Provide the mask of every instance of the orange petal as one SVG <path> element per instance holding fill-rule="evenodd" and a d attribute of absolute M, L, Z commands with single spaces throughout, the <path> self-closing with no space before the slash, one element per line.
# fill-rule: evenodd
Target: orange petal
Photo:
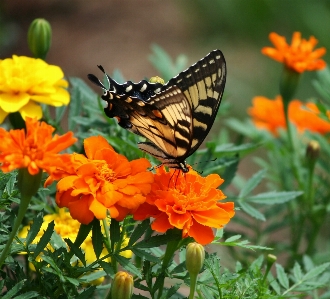
<path fill-rule="evenodd" d="M 153 230 L 164 233 L 165 232 L 169 229 L 173 228 L 173 226 L 169 223 L 168 218 L 168 216 L 164 213 L 163 212 L 160 216 L 155 219 L 151 226 Z"/>
<path fill-rule="evenodd" d="M 94 199 L 91 202 L 90 207 L 89 205 L 89 210 L 94 214 L 97 219 L 102 220 L 100 219 L 105 219 L 107 215 L 107 208 L 98 201 Z"/>
<path fill-rule="evenodd" d="M 84 147 L 86 155 L 89 159 L 94 159 L 94 156 L 97 151 L 103 148 L 113 149 L 111 145 L 106 141 L 106 139 L 101 136 L 93 136 L 84 140 Z"/>
<path fill-rule="evenodd" d="M 192 225 L 191 225 L 189 230 L 188 233 L 189 236 L 194 238 L 196 242 L 200 243 L 202 245 L 206 245 L 210 243 L 214 240 L 214 235 L 213 231 L 210 227 L 206 226 L 200 224 L 195 221 L 194 220 Z"/>
<path fill-rule="evenodd" d="M 89 207 L 90 201 L 90 197 L 88 196 L 83 196 L 78 200 L 70 202 L 69 207 L 70 213 L 72 217 L 73 218 L 77 220 L 81 223 L 86 225 L 90 223 L 94 218 L 94 214 L 90 211 Z"/>

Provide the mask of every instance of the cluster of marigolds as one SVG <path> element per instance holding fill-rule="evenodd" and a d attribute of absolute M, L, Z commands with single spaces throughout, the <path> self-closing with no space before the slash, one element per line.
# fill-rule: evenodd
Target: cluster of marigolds
<path fill-rule="evenodd" d="M 50 174 L 44 186 L 57 182 L 56 202 L 59 207 L 68 209 L 71 216 L 78 223 L 88 224 L 95 218 L 104 219 L 108 216 L 121 222 L 127 215 L 133 215 L 134 220 L 143 220 L 149 217 L 154 219 L 152 223 L 152 230 L 163 233 L 172 228 L 182 229 L 182 237 L 192 237 L 199 243 L 204 245 L 213 241 L 214 235 L 212 228 L 222 228 L 234 215 L 234 202 L 220 202 L 227 197 L 218 188 L 224 181 L 215 173 L 204 178 L 191 169 L 186 175 L 172 169 L 168 171 L 163 167 L 156 168 L 154 172 L 148 170 L 152 165 L 144 158 L 129 161 L 125 156 L 120 154 L 100 135 L 84 139 L 84 154 L 59 154 L 77 141 L 72 132 L 61 135 L 53 135 L 55 129 L 47 123 L 38 121 L 42 116 L 41 103 L 56 106 L 67 105 L 69 101 L 69 93 L 65 89 L 68 85 L 60 68 L 46 63 L 40 59 L 14 56 L 0 61 L 0 124 L 10 113 L 19 113 L 25 121 L 26 128 L 7 131 L 0 127 L 0 167 L 3 172 L 9 172 L 18 169 L 27 169 L 29 176 L 35 176 L 44 171 Z M 270 39 L 276 48 L 264 47 L 262 53 L 284 64 L 285 68 L 297 73 L 325 68 L 325 62 L 319 58 L 326 53 L 324 47 L 313 51 L 317 41 L 313 36 L 308 40 L 301 39 L 300 33 L 295 32 L 290 46 L 283 37 L 271 32 Z M 253 98 L 253 106 L 248 111 L 257 127 L 267 130 L 277 136 L 279 128 L 286 128 L 286 123 L 282 99 L 279 95 L 274 101 L 261 96 Z M 311 130 L 322 134 L 330 131 L 330 123 L 318 117 L 319 111 L 314 103 L 303 103 L 297 100 L 291 100 L 288 112 L 290 121 L 296 125 L 298 131 Z M 68 216 L 68 212 L 62 211 L 56 216 L 46 216 L 46 222 L 57 218 L 57 232 L 62 230 L 61 225 Z M 72 237 L 72 231 L 68 231 L 66 237 Z M 78 225 L 68 225 L 74 228 Z"/>

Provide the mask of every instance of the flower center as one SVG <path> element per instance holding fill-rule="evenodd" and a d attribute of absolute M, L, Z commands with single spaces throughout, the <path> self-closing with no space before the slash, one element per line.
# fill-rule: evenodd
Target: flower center
<path fill-rule="evenodd" d="M 99 168 L 99 178 L 102 180 L 112 182 L 116 179 L 116 174 L 113 170 L 109 168 L 107 164 L 102 164 Z"/>

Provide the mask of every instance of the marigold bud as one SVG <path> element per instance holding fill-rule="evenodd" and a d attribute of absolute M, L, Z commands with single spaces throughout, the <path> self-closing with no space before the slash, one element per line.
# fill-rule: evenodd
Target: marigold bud
<path fill-rule="evenodd" d="M 28 45 L 31 51 L 35 58 L 38 58 L 45 59 L 51 45 L 52 32 L 51 27 L 48 21 L 44 19 L 38 18 L 40 19 L 35 19 L 31 24 L 28 30 Z"/>
<path fill-rule="evenodd" d="M 205 252 L 204 248 L 201 244 L 195 243 L 191 243 L 187 245 L 186 252 L 186 267 L 190 275 L 196 275 L 196 277 L 202 268 L 204 262 L 205 256 Z"/>
<path fill-rule="evenodd" d="M 163 85 L 165 84 L 165 83 L 164 79 L 163 79 L 158 76 L 153 76 L 155 77 L 151 77 L 149 80 L 150 83 L 159 83 Z"/>
<path fill-rule="evenodd" d="M 320 146 L 318 142 L 314 140 L 311 140 L 308 144 L 306 150 L 306 158 L 311 161 L 315 161 L 319 156 L 320 150 Z"/>
<path fill-rule="evenodd" d="M 267 256 L 267 264 L 271 267 L 277 259 L 277 257 L 275 255 L 269 254 Z"/>
<path fill-rule="evenodd" d="M 130 299 L 132 295 L 133 291 L 133 277 L 127 273 L 122 271 L 118 271 L 120 272 L 117 272 L 113 280 L 111 288 L 111 298 L 114 299 Z"/>

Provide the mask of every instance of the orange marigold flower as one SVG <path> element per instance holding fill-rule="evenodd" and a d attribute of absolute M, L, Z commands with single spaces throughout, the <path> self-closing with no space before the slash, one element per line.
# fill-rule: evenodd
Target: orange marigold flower
<path fill-rule="evenodd" d="M 134 219 L 141 220 L 151 217 L 156 218 L 152 225 L 152 229 L 159 232 L 166 232 L 167 230 L 175 227 L 182 230 L 182 237 L 193 237 L 199 243 L 204 245 L 213 241 L 214 235 L 212 228 L 222 228 L 234 215 L 234 203 L 230 202 L 222 203 L 217 201 L 227 198 L 221 191 L 216 188 L 224 181 L 216 174 L 212 174 L 206 177 L 202 177 L 192 170 L 183 175 L 179 172 L 178 176 L 172 168 L 168 173 L 163 166 L 157 170 L 151 192 L 147 196 L 147 200 L 134 214 Z"/>
<path fill-rule="evenodd" d="M 55 129 L 51 126 L 44 122 L 38 122 L 36 119 L 26 118 L 26 132 L 24 129 L 7 131 L 0 127 L 0 167 L 3 172 L 9 172 L 18 168 L 27 168 L 30 175 L 35 175 L 39 173 L 41 168 L 52 176 L 58 171 L 58 168 L 65 169 L 69 158 L 69 154 L 57 154 L 61 151 L 72 145 L 76 140 L 73 136 L 73 132 L 69 132 L 61 136 L 57 135 L 53 137 L 51 136 Z"/>
<path fill-rule="evenodd" d="M 105 219 L 108 210 L 111 217 L 119 221 L 125 218 L 127 214 L 136 210 L 141 204 L 145 202 L 146 196 L 150 191 L 153 180 L 153 174 L 145 169 L 151 166 L 149 162 L 143 158 L 131 161 L 122 155 L 116 153 L 103 137 L 98 136 L 85 139 L 84 145 L 86 156 L 73 153 L 71 159 L 72 163 L 71 168 L 71 173 L 63 173 L 63 178 L 58 182 L 57 187 L 56 201 L 59 206 L 69 208 L 71 216 L 75 219 L 84 224 L 88 224 L 93 220 L 94 216 L 99 219 Z"/>
<path fill-rule="evenodd" d="M 248 109 L 248 112 L 257 128 L 266 129 L 276 136 L 279 128 L 286 128 L 286 125 L 284 113 L 283 102 L 281 96 L 277 96 L 274 101 L 262 96 L 257 96 L 252 99 L 253 106 Z M 330 123 L 318 116 L 320 112 L 314 103 L 303 103 L 298 100 L 292 100 L 289 104 L 288 113 L 290 121 L 295 125 L 300 133 L 302 133 L 306 130 L 323 134 L 330 132 Z"/>
<path fill-rule="evenodd" d="M 288 68 L 293 70 L 299 73 L 306 71 L 310 71 L 323 69 L 326 65 L 325 61 L 319 58 L 323 56 L 326 52 L 326 49 L 324 47 L 314 50 L 314 48 L 318 42 L 316 38 L 312 36 L 307 40 L 301 38 L 301 32 L 294 32 L 292 39 L 291 45 L 287 44 L 285 37 L 281 36 L 276 33 L 272 32 L 269 36 L 270 40 L 276 48 L 266 47 L 262 48 L 261 52 L 265 55 L 277 61 L 285 64 Z"/>

